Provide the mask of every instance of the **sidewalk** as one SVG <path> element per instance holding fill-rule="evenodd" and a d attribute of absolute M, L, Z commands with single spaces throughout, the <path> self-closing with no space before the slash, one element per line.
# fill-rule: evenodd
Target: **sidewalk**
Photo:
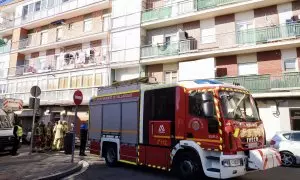
<path fill-rule="evenodd" d="M 71 170 L 76 171 L 80 171 L 81 167 L 78 163 L 83 160 L 85 161 L 96 160 L 99 158 L 94 156 L 90 156 L 82 157 L 78 156 L 79 152 L 75 150 L 74 163 L 71 163 L 71 155 L 66 155 L 62 152 L 37 153 L 33 153 L 30 157 L 27 152 L 23 152 L 18 156 L 14 157 L 10 156 L 0 158 L 0 180 L 17 180 L 21 179 L 27 180 L 38 179 L 42 177 L 50 176 L 56 174 L 63 174 Z"/>

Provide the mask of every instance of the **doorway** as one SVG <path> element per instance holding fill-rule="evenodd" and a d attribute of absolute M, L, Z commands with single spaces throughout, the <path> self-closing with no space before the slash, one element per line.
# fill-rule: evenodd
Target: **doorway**
<path fill-rule="evenodd" d="M 300 109 L 290 109 L 290 116 L 291 130 L 295 130 L 294 131 L 300 130 Z"/>

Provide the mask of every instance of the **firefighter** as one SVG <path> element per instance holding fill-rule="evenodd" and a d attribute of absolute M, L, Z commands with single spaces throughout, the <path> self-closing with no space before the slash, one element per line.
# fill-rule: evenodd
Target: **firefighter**
<path fill-rule="evenodd" d="M 54 147 L 54 150 L 61 150 L 61 147 L 63 135 L 63 128 L 62 121 L 59 121 L 57 125 L 54 130 L 55 131 L 54 144 L 53 143 Z"/>
<path fill-rule="evenodd" d="M 37 122 L 34 127 L 33 131 L 34 135 L 33 133 L 34 138 L 33 141 L 34 139 L 33 148 L 33 152 L 36 152 L 38 148 L 39 150 L 41 147 L 41 135 L 40 124 L 41 123 Z"/>
<path fill-rule="evenodd" d="M 41 121 L 40 125 L 39 123 L 40 135 L 40 145 L 39 152 L 43 152 L 45 147 L 46 137 L 46 129 L 45 125 L 43 121 Z"/>
<path fill-rule="evenodd" d="M 51 122 L 48 122 L 46 129 L 46 140 L 45 145 L 46 143 L 46 148 L 44 149 L 48 150 L 51 150 L 51 147 L 53 139 L 53 128 Z"/>
<path fill-rule="evenodd" d="M 16 116 L 15 118 L 15 125 L 13 130 L 14 138 L 14 143 L 12 151 L 12 155 L 14 156 L 18 155 L 17 151 L 19 147 L 20 141 L 22 137 L 23 133 L 23 130 L 18 119 L 17 118 Z"/>

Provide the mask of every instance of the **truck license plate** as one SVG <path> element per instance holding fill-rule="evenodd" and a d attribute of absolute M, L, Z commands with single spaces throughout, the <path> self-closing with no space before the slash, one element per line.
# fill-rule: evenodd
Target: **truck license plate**
<path fill-rule="evenodd" d="M 248 144 L 248 148 L 252 149 L 253 148 L 257 148 L 258 147 L 258 143 L 256 142 L 254 143 L 250 143 Z"/>

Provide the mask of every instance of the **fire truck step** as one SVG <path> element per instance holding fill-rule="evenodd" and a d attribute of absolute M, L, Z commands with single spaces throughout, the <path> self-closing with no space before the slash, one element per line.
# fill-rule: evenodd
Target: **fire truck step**
<path fill-rule="evenodd" d="M 220 161 L 220 157 L 212 156 L 207 156 L 206 158 L 210 160 Z"/>
<path fill-rule="evenodd" d="M 208 168 L 207 171 L 216 172 L 220 172 L 220 169 L 214 168 Z"/>

